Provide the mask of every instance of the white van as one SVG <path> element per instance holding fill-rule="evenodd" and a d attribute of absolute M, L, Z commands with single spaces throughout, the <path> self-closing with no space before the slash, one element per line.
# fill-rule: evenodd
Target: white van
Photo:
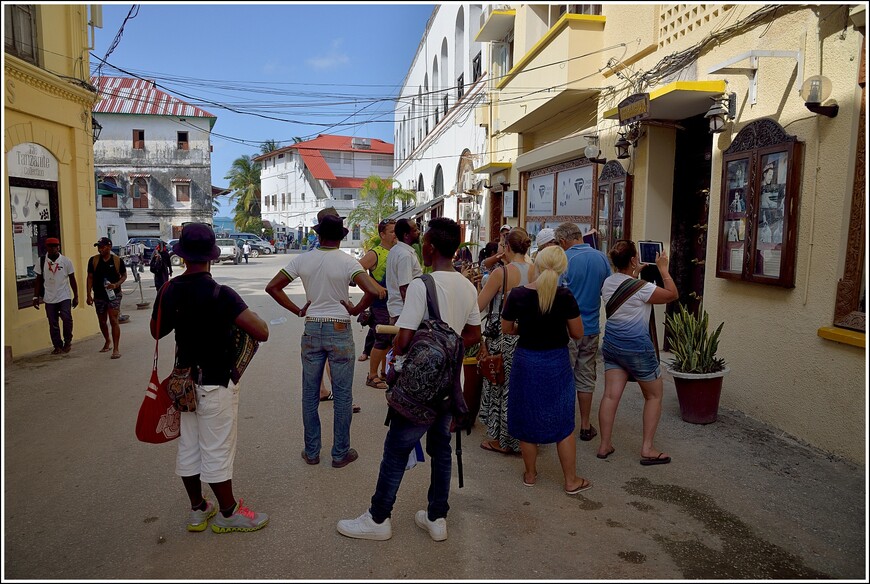
<path fill-rule="evenodd" d="M 244 233 L 231 233 L 228 237 L 238 240 L 249 240 L 251 244 L 255 243 L 261 247 L 264 255 L 274 254 L 276 250 L 272 244 L 262 239 L 258 235 L 242 232 Z"/>

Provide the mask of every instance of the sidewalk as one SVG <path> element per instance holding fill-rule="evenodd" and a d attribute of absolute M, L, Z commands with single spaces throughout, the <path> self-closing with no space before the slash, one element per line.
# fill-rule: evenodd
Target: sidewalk
<path fill-rule="evenodd" d="M 648 467 L 639 465 L 641 396 L 636 383 L 626 387 L 613 435 L 616 452 L 605 461 L 594 458 L 598 441 L 578 442 L 578 472 L 595 483 L 592 490 L 566 497 L 554 445 L 540 448 L 538 481 L 533 489 L 521 485 L 522 460 L 478 448 L 485 435 L 480 425 L 462 439 L 464 487 L 459 489 L 455 464 L 447 542 L 435 543 L 414 524 L 414 512 L 425 507 L 429 461 L 407 472 L 393 514 L 393 539 L 383 542 L 350 540 L 336 533 L 336 520 L 359 516 L 368 506 L 376 480 L 385 431 L 383 392 L 364 386 L 367 363 L 357 363 L 353 398 L 363 409 L 353 417 L 352 442 L 361 458 L 344 469 L 306 465 L 299 455 L 302 447 L 299 347 L 302 324 L 297 318 L 274 328 L 243 379 L 234 487 L 247 504 L 272 516 L 268 528 L 249 534 L 186 533 L 187 501 L 180 481 L 174 474 L 175 445 L 143 445 L 134 438 L 135 419 L 150 373 L 154 342 L 146 331 L 154 298 L 153 279 L 145 278 L 142 289 L 150 308 L 138 311 L 139 291 L 127 283 L 122 310 L 131 320 L 122 326 L 121 360 L 99 353 L 102 337 L 78 340 L 68 356 L 36 355 L 5 368 L 4 414 L 5 430 L 4 578 L 17 579 L 528 579 L 835 579 L 864 580 L 866 574 L 866 470 L 807 447 L 739 413 L 721 410 L 718 422 L 700 427 L 681 421 L 673 384 L 668 377 L 657 445 L 673 457 L 672 464 Z M 275 303 L 262 292 L 262 282 L 284 263 L 280 256 L 248 270 L 232 267 L 220 273 L 239 277 L 233 284 L 254 310 L 269 321 Z M 332 438 L 331 403 L 320 407 L 323 430 L 323 458 L 328 462 Z M 161 340 L 160 375 L 169 374 L 174 344 L 171 337 Z M 365 333 L 354 323 L 357 355 Z M 604 379 L 600 371 L 594 411 L 596 415 Z"/>

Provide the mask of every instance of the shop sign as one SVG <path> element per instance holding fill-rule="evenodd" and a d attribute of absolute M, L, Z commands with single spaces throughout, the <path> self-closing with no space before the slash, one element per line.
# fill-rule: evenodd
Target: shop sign
<path fill-rule="evenodd" d="M 626 125 L 641 120 L 649 118 L 650 101 L 648 93 L 639 93 L 630 96 L 621 101 L 618 105 L 618 113 L 620 125 Z"/>
<path fill-rule="evenodd" d="M 12 148 L 7 155 L 7 168 L 9 177 L 56 182 L 58 181 L 58 162 L 49 150 L 38 144 L 32 143 L 23 143 Z"/>

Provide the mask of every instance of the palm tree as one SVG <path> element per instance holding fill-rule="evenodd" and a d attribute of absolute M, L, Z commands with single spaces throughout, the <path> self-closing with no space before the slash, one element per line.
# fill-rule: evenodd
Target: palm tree
<path fill-rule="evenodd" d="M 278 150 L 280 147 L 279 143 L 273 139 L 271 139 L 264 142 L 260 144 L 260 151 L 261 155 L 263 154 L 267 154 L 274 151 Z"/>
<path fill-rule="evenodd" d="M 229 181 L 229 186 L 231 190 L 230 201 L 235 201 L 234 214 L 234 226 L 240 231 L 247 231 L 261 224 L 260 179 L 260 164 L 253 161 L 249 155 L 243 155 L 234 161 L 230 170 L 224 178 Z"/>
<path fill-rule="evenodd" d="M 381 220 L 394 213 L 397 209 L 397 200 L 404 203 L 415 202 L 415 193 L 394 186 L 400 183 L 392 178 L 383 178 L 373 175 L 363 181 L 360 192 L 360 201 L 356 208 L 348 215 L 347 220 L 348 225 L 360 224 L 363 234 L 363 248 L 369 249 L 378 243 L 377 226 Z"/>

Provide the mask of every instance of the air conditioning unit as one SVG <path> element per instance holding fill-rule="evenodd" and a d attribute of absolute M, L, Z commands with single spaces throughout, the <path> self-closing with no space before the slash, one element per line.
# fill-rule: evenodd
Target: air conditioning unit
<path fill-rule="evenodd" d="M 472 203 L 459 203 L 459 216 L 461 221 L 466 222 L 470 222 L 474 220 L 476 212 Z"/>

